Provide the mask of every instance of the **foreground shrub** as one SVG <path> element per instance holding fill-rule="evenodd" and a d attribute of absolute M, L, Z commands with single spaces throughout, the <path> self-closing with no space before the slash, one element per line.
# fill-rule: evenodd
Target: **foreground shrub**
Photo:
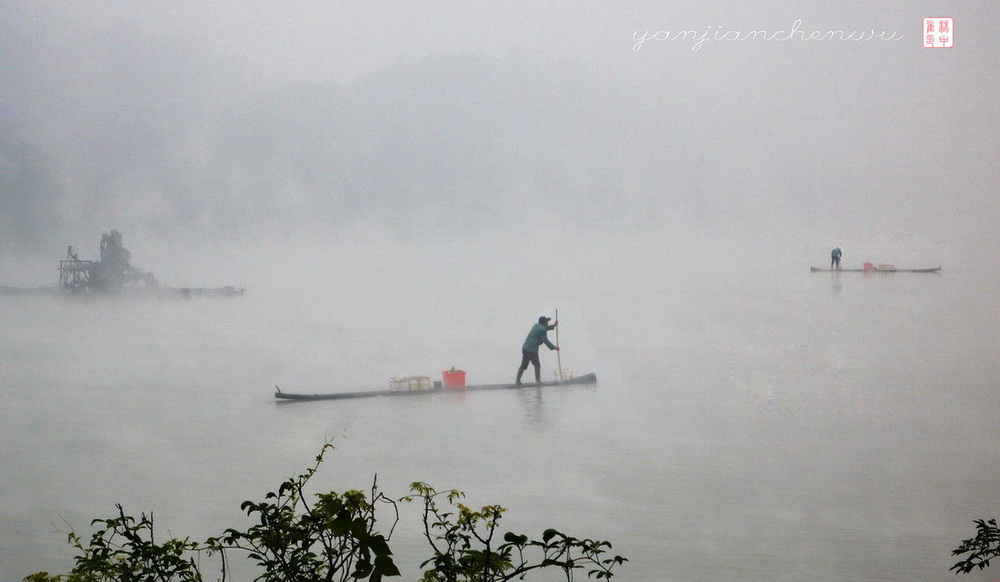
<path fill-rule="evenodd" d="M 204 582 L 200 567 L 202 556 L 216 556 L 220 568 L 219 581 L 227 581 L 231 553 L 237 553 L 257 566 L 256 582 L 346 582 L 353 579 L 380 582 L 383 578 L 400 576 L 388 543 L 399 520 L 397 504 L 378 490 L 377 479 L 368 492 L 356 490 L 309 495 L 305 489 L 333 445 L 327 442 L 309 470 L 282 483 L 276 492 L 267 493 L 263 502 L 245 501 L 240 508 L 256 521 L 245 530 L 229 528 L 221 535 L 199 543 L 186 538 L 156 542 L 152 516 L 130 517 L 119 504 L 117 518 L 93 520 L 96 530 L 86 544 L 74 531 L 68 534 L 68 542 L 78 550 L 73 569 L 67 574 L 54 576 L 41 571 L 24 578 L 24 582 Z M 628 561 L 621 556 L 609 556 L 610 542 L 574 538 L 549 528 L 538 541 L 521 534 L 499 533 L 499 522 L 506 509 L 493 504 L 474 511 L 458 502 L 465 494 L 455 490 L 439 492 L 423 482 L 411 484 L 411 494 L 401 501 L 423 503 L 423 534 L 433 554 L 421 564 L 423 582 L 495 582 L 526 578 L 527 574 L 542 569 L 561 570 L 569 582 L 577 570 L 586 570 L 589 578 L 612 579 L 614 567 Z M 377 532 L 379 506 L 390 508 L 394 516 L 386 533 Z M 441 509 L 437 501 L 444 496 L 449 507 Z"/>

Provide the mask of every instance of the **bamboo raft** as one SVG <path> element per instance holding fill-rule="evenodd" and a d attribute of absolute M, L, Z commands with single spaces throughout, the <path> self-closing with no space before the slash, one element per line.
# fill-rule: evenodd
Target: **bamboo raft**
<path fill-rule="evenodd" d="M 902 272 L 911 273 L 933 273 L 942 271 L 942 267 L 930 268 L 906 269 L 898 269 L 892 266 L 885 268 L 876 267 L 868 269 L 827 269 L 814 267 L 810 267 L 810 272 L 860 272 L 883 273 L 898 273 Z"/>
<path fill-rule="evenodd" d="M 566 380 L 536 383 L 525 383 L 520 385 L 512 383 L 508 384 L 497 384 L 475 385 L 456 388 L 438 388 L 406 390 L 377 390 L 311 394 L 293 393 L 283 392 L 277 385 L 274 397 L 280 400 L 294 400 L 301 401 L 351 399 L 385 396 L 397 397 L 433 394 L 448 394 L 492 390 L 515 389 L 596 384 L 597 380 L 596 374 L 591 373 Z"/>

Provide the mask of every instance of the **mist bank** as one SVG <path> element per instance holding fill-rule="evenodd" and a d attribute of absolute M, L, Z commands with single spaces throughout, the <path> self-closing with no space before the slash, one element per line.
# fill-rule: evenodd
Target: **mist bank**
<path fill-rule="evenodd" d="M 860 268 L 863 262 L 894 264 L 900 268 L 943 266 L 949 272 L 988 268 L 997 258 L 997 250 L 984 245 L 974 231 L 958 237 L 943 225 L 939 229 L 900 228 L 828 228 L 779 215 L 745 225 L 737 222 L 715 226 L 618 218 L 617 231 L 600 227 L 585 228 L 572 216 L 539 211 L 515 229 L 503 223 L 481 225 L 461 224 L 465 217 L 454 214 L 453 223 L 419 222 L 406 229 L 376 218 L 361 218 L 332 225 L 311 221 L 271 233 L 213 231 L 197 235 L 141 229 L 123 231 L 124 247 L 132 253 L 132 266 L 153 273 L 162 285 L 177 287 L 215 287 L 234 284 L 255 295 L 313 300 L 335 289 L 363 296 L 382 288 L 424 300 L 437 301 L 421 292 L 429 283 L 443 290 L 461 290 L 487 298 L 499 292 L 531 300 L 559 296 L 564 290 L 582 290 L 616 280 L 621 296 L 639 299 L 644 292 L 656 292 L 663 284 L 694 284 L 705 279 L 746 281 L 768 270 L 799 275 L 812 266 L 826 266 L 832 246 L 843 248 L 845 268 Z M 41 250 L 4 246 L 0 252 L 0 285 L 25 286 L 56 285 L 59 265 L 70 245 L 81 260 L 99 259 L 100 233 L 123 228 L 114 223 L 104 230 L 71 239 L 57 231 Z"/>
<path fill-rule="evenodd" d="M 632 136 L 649 131 L 649 118 L 633 111 L 626 86 L 583 64 L 530 53 L 494 59 L 455 57 L 403 59 L 351 85 L 313 84 L 247 86 L 234 65 L 214 58 L 192 41 L 152 39 L 124 26 L 101 31 L 63 23 L 12 20 L 4 29 L 3 52 L 25 56 L 0 70 L 3 85 L 19 88 L 2 102 L 3 130 L 0 134 L 0 218 L 7 244 L 49 245 L 55 230 L 77 239 L 116 225 L 124 232 L 171 232 L 180 236 L 272 234 L 306 225 L 335 227 L 361 219 L 382 221 L 401 233 L 429 228 L 456 232 L 493 227 L 501 230 L 536 221 L 545 213 L 565 214 L 588 226 L 639 218 L 701 205 L 686 189 L 686 156 L 635 148 Z M 668 139 L 679 153 L 687 147 L 683 134 Z"/>
<path fill-rule="evenodd" d="M 654 52 L 610 64 L 517 50 L 501 56 L 446 55 L 403 58 L 350 83 L 250 83 L 240 64 L 213 53 L 198 38 L 154 36 L 122 22 L 101 28 L 5 8 L 0 49 L 9 57 L 0 68 L 0 82 L 11 89 L 0 101 L 0 236 L 5 250 L 55 253 L 73 241 L 79 246 L 113 227 L 136 239 L 188 240 L 280 238 L 299 231 L 338 231 L 362 222 L 379 223 L 395 236 L 477 236 L 517 231 L 544 220 L 583 232 L 673 229 L 755 233 L 810 226 L 820 236 L 848 231 L 936 237 L 941 223 L 962 218 L 974 232 L 986 227 L 997 210 L 987 203 L 992 179 L 983 164 L 996 140 L 969 125 L 961 111 L 942 114 L 911 73 L 925 64 L 915 58 L 884 72 L 885 55 L 831 55 L 829 47 L 754 57 L 772 59 L 773 73 L 762 77 L 752 61 L 731 61 L 709 54 L 697 61 L 659 60 Z M 952 97 L 976 104 L 989 86 L 975 83 Z M 968 131 L 960 143 L 947 125 L 953 121 Z"/>

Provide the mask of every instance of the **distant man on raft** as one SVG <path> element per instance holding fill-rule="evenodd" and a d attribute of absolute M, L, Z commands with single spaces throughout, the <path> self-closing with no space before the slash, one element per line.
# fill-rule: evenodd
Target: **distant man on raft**
<path fill-rule="evenodd" d="M 522 361 L 517 374 L 516 385 L 520 386 L 522 384 L 521 379 L 523 373 L 527 368 L 530 362 L 534 367 L 536 383 L 541 384 L 541 379 L 539 353 L 540 346 L 544 344 L 551 350 L 559 350 L 559 347 L 551 343 L 547 337 L 547 332 L 556 328 L 558 321 L 551 325 L 548 324 L 550 317 L 541 316 L 537 323 L 533 325 L 526 338 L 522 347 Z"/>
<path fill-rule="evenodd" d="M 840 269 L 840 262 L 842 254 L 841 248 L 837 247 L 832 250 L 831 255 L 831 269 Z"/>

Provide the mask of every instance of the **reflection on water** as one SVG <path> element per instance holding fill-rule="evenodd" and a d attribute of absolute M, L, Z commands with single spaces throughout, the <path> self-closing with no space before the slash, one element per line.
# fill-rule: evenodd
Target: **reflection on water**
<path fill-rule="evenodd" d="M 518 401 L 521 406 L 529 428 L 535 431 L 544 431 L 547 427 L 547 422 L 543 398 L 543 391 L 546 389 L 539 387 L 526 387 L 517 390 L 518 396 Z M 550 388 L 558 390 L 559 388 Z"/>

